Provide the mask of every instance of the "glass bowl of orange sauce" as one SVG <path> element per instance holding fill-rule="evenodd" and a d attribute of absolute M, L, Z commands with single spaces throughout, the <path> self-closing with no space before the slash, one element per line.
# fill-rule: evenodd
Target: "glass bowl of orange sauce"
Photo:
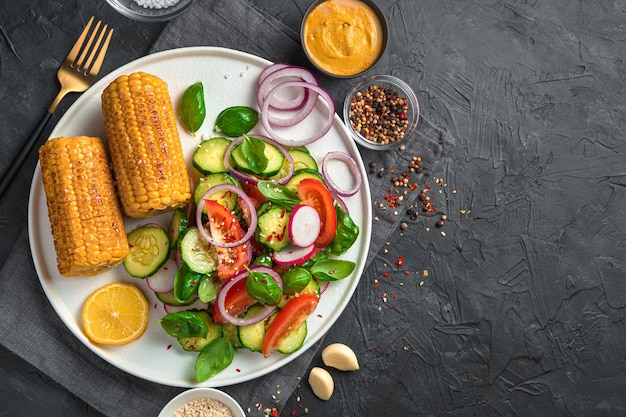
<path fill-rule="evenodd" d="M 301 39 L 304 50 L 311 63 L 320 71 L 333 77 L 346 78 L 358 76 L 373 68 L 380 60 L 384 54 L 388 40 L 388 32 L 387 21 L 380 8 L 371 0 L 319 0 L 314 2 L 306 12 L 301 27 Z"/>

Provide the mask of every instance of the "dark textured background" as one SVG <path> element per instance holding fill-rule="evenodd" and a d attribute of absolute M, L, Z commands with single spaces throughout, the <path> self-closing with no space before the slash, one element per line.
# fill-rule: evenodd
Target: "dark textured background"
<path fill-rule="evenodd" d="M 283 416 L 303 415 L 306 407 L 312 416 L 626 416 L 626 361 L 624 315 L 626 303 L 625 248 L 626 79 L 623 74 L 626 55 L 626 1 L 453 1 L 377 0 L 390 22 L 391 42 L 386 59 L 377 70 L 403 78 L 416 90 L 425 117 L 455 138 L 456 146 L 420 185 L 431 185 L 439 210 L 450 217 L 442 229 L 434 227 L 434 219 L 421 215 L 412 221 L 402 205 L 396 210 L 409 227 L 397 233 L 371 263 L 350 305 L 326 338 L 354 346 L 363 369 L 353 373 L 333 372 L 337 391 L 330 402 L 318 401 L 304 382 L 291 398 L 265 399 L 266 405 L 279 407 Z M 103 71 L 109 71 L 146 53 L 163 25 L 135 23 L 117 14 L 102 0 L 36 2 L 16 1 L 0 3 L 0 166 L 3 170 L 56 93 L 55 72 L 87 18 L 94 14 L 114 25 L 119 49 L 107 57 Z M 96 416 L 101 415 L 4 348 L 0 350 L 0 416 Z M 35 163 L 33 154 L 0 207 L 0 263 L 5 258 L 19 232 L 26 227 L 27 193 Z M 296 30 L 310 1 L 254 0 L 255 4 Z M 377 216 L 395 215 L 381 195 L 373 195 Z M 72 96 L 63 103 L 54 121 L 72 104 Z M 406 262 L 402 268 L 395 264 L 401 255 Z"/>

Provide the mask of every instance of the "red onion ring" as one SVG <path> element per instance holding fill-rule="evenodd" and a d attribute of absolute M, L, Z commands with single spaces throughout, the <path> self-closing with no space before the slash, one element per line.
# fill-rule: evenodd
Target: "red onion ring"
<path fill-rule="evenodd" d="M 349 214 L 348 208 L 345 202 L 341 197 L 336 194 L 332 192 L 331 193 L 331 194 L 336 203 L 345 213 Z"/>
<path fill-rule="evenodd" d="M 219 311 L 225 321 L 238 326 L 245 326 L 255 324 L 267 318 L 278 306 L 265 306 L 265 308 L 258 313 L 251 317 L 241 318 L 231 315 L 227 310 L 225 304 L 225 300 L 229 290 L 236 284 L 243 279 L 247 279 L 248 271 L 244 271 L 239 274 L 226 281 L 219 289 L 216 299 L 216 304 Z M 249 269 L 256 272 L 265 273 L 272 276 L 281 289 L 283 289 L 283 283 L 280 275 L 270 268 L 262 266 L 254 266 Z"/>
<path fill-rule="evenodd" d="M 322 88 L 316 85 L 301 81 L 288 81 L 275 86 L 267 95 L 260 112 L 261 116 L 261 121 L 269 136 L 282 145 L 287 146 L 304 146 L 316 141 L 325 135 L 332 127 L 334 120 L 335 107 L 332 97 Z M 299 140 L 291 140 L 283 138 L 275 132 L 267 115 L 271 98 L 276 92 L 283 88 L 293 87 L 298 86 L 306 88 L 316 93 L 325 100 L 328 106 L 328 116 L 327 123 L 316 133 L 307 138 Z M 317 102 L 313 97 L 310 101 Z"/>
<path fill-rule="evenodd" d="M 233 148 L 244 140 L 243 136 L 233 139 L 226 149 L 223 162 L 228 171 L 232 174 L 239 180 L 252 185 L 257 185 L 259 181 L 268 179 L 261 179 L 252 175 L 242 172 L 233 167 L 229 159 L 230 154 Z M 291 178 L 295 170 L 295 164 L 292 156 L 280 143 L 265 136 L 255 135 L 254 137 L 264 141 L 276 147 L 285 157 L 289 163 L 290 168 L 287 175 L 277 180 L 271 181 L 282 185 L 286 184 Z"/>
<path fill-rule="evenodd" d="M 318 85 L 318 81 L 312 72 L 305 68 L 283 64 L 278 64 L 276 69 L 263 73 L 259 76 L 258 84 L 257 99 L 259 106 L 262 107 L 264 101 L 268 99 L 268 94 L 277 80 L 295 78 L 309 83 L 314 85 Z M 294 98 L 287 101 L 275 96 L 270 101 L 269 106 L 274 109 L 287 111 L 292 110 L 302 110 L 297 117 L 304 118 L 312 111 L 313 106 L 309 104 L 309 90 L 301 87 L 296 87 L 298 90 L 298 95 Z M 273 118 L 270 114 L 270 118 L 277 123 L 288 123 L 285 119 Z"/>
<path fill-rule="evenodd" d="M 274 63 L 267 66 L 263 69 L 259 75 L 257 82 L 257 85 L 260 85 L 268 75 L 275 71 L 279 69 L 284 68 L 289 66 L 289 64 L 283 63 Z"/>
<path fill-rule="evenodd" d="M 232 248 L 244 244 L 250 240 L 254 233 L 257 226 L 257 220 L 256 210 L 252 202 L 242 189 L 231 184 L 219 184 L 209 189 L 198 202 L 196 210 L 196 223 L 201 236 L 209 243 L 214 246 L 226 248 Z M 205 205 L 205 199 L 211 195 L 222 190 L 230 191 L 239 195 L 248 206 L 250 210 L 250 223 L 247 231 L 241 239 L 233 242 L 219 242 L 213 239 L 207 231 L 202 221 L 202 212 Z"/>
<path fill-rule="evenodd" d="M 328 186 L 331 192 L 339 196 L 344 197 L 351 196 L 357 193 L 362 184 L 362 177 L 358 166 L 355 160 L 347 153 L 340 151 L 334 151 L 326 154 L 322 160 L 321 169 L 322 175 Z M 345 163 L 349 168 L 355 180 L 355 183 L 353 188 L 346 190 L 340 189 L 332 179 L 328 172 L 328 164 L 330 160 L 337 160 Z"/>

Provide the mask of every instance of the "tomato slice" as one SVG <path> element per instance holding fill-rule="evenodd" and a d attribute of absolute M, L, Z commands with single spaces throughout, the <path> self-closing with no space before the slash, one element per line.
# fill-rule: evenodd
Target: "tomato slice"
<path fill-rule="evenodd" d="M 228 313 L 233 316 L 237 316 L 247 310 L 251 306 L 258 302 L 248 294 L 246 290 L 246 280 L 242 279 L 233 286 L 226 295 L 225 300 L 225 308 Z M 218 303 L 213 303 L 213 321 L 216 323 L 226 323 L 216 304 Z"/>
<path fill-rule="evenodd" d="M 270 356 L 272 352 L 276 350 L 281 341 L 290 331 L 299 327 L 316 308 L 320 298 L 314 294 L 302 294 L 291 299 L 276 315 L 269 325 L 263 340 L 262 352 L 264 357 Z"/>
<path fill-rule="evenodd" d="M 321 223 L 320 234 L 314 243 L 315 247 L 321 248 L 329 245 L 335 237 L 337 226 L 337 221 L 333 198 L 327 187 L 319 180 L 311 178 L 306 178 L 299 183 L 298 194 L 302 198 L 302 203 L 313 207 L 319 212 Z"/>
<path fill-rule="evenodd" d="M 257 186 L 243 182 L 241 185 L 242 188 L 246 194 L 252 201 L 256 203 L 260 203 L 268 201 L 268 199 L 259 191 Z"/>
<path fill-rule="evenodd" d="M 211 235 L 215 240 L 226 243 L 236 241 L 243 237 L 245 233 L 236 216 L 227 208 L 212 200 L 205 200 L 206 209 L 209 220 L 209 224 Z M 250 256 L 250 242 L 245 243 L 231 248 L 225 248 L 216 246 L 218 261 L 217 273 L 219 279 L 224 280 L 234 276 L 243 270 L 245 266 L 251 261 Z"/>

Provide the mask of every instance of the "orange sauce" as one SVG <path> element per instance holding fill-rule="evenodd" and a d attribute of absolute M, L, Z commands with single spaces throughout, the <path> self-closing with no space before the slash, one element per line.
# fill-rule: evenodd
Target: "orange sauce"
<path fill-rule="evenodd" d="M 316 64 L 320 69 L 332 74 L 342 76 L 350 76 L 358 74 L 370 68 L 376 61 L 381 53 L 383 46 L 383 30 L 381 22 L 371 7 L 359 0 L 328 0 L 321 3 L 312 10 L 306 18 L 303 27 L 303 36 L 304 46 L 312 62 Z"/>

